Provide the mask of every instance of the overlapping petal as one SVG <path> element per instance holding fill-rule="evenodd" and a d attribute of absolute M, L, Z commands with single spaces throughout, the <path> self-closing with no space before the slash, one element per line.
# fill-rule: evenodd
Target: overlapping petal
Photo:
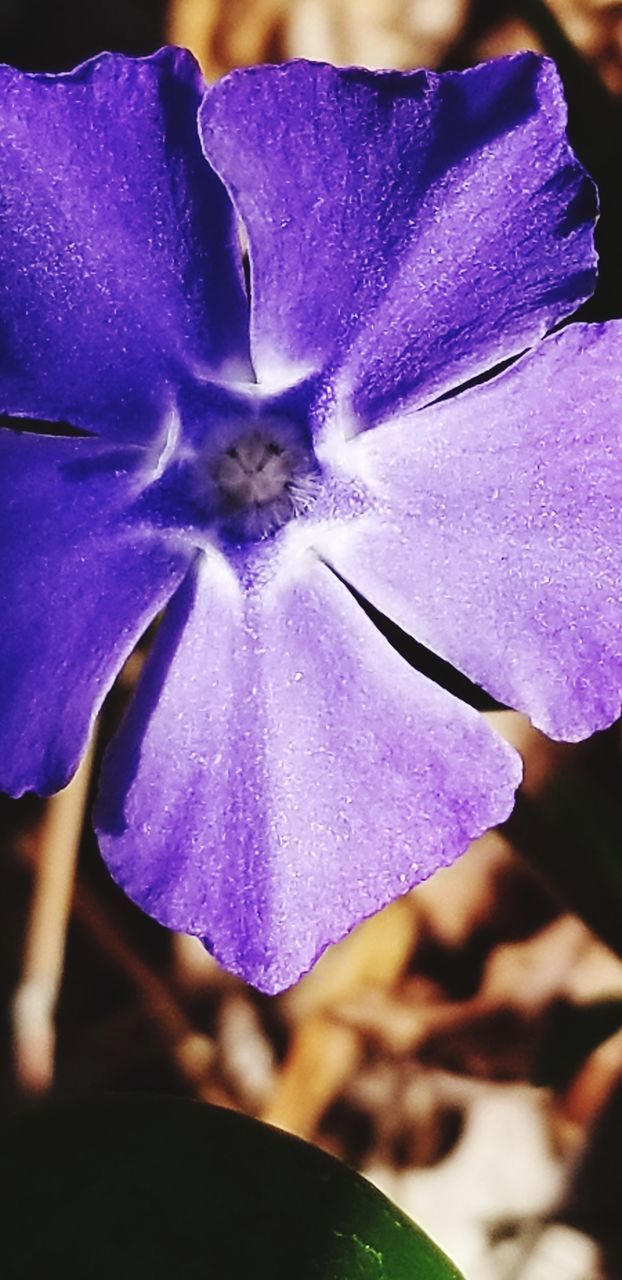
<path fill-rule="evenodd" d="M 355 587 L 407 631 L 505 703 L 526 712 L 536 725 L 554 737 L 575 740 L 609 724 L 619 715 L 622 678 L 622 324 L 615 322 L 602 326 L 575 325 L 550 338 L 496 379 L 443 403 L 381 427 L 347 445 L 353 466 L 366 476 L 379 504 L 377 513 L 341 537 L 328 532 L 318 540 L 322 552 Z"/>
<path fill-rule="evenodd" d="M 0 429 L 0 725 L 0 788 L 16 795 L 30 788 L 46 794 L 66 784 L 87 743 L 94 717 L 119 670 L 145 628 L 177 586 L 194 553 L 173 536 L 165 541 L 133 518 L 132 511 L 144 464 L 143 450 L 110 446 L 88 439 L 56 439 Z"/>
<path fill-rule="evenodd" d="M 593 187 L 571 153 L 565 137 L 566 110 L 557 73 L 551 63 L 525 53 L 456 73 L 375 73 L 306 62 L 236 71 L 208 91 L 199 115 L 205 152 L 229 188 L 249 235 L 252 273 L 252 350 L 259 381 L 284 381 L 311 369 L 329 369 L 341 412 L 361 427 L 377 421 L 401 403 L 422 404 L 528 346 L 593 292 L 595 265 L 592 236 Z"/>
<path fill-rule="evenodd" d="M 188 578 L 169 610 L 134 705 L 105 762 L 96 822 L 102 852 L 115 878 L 134 900 L 169 927 L 200 935 L 226 966 L 268 992 L 291 984 L 327 944 L 343 935 L 352 925 L 459 855 L 473 837 L 508 814 L 520 773 L 519 759 L 477 714 L 409 668 L 382 637 L 341 582 L 309 551 L 274 570 L 272 552 L 258 559 L 246 589 L 224 560 L 207 561 L 194 586 Z"/>
<path fill-rule="evenodd" d="M 139 441 L 159 430 L 170 404 L 170 385 L 191 373 L 248 372 L 247 312 L 230 201 L 201 154 L 195 119 L 204 85 L 195 60 L 183 51 L 170 49 L 141 60 L 105 53 L 64 76 L 46 76 L 0 68 L 0 408 L 2 412 L 67 422 L 108 437 Z"/>

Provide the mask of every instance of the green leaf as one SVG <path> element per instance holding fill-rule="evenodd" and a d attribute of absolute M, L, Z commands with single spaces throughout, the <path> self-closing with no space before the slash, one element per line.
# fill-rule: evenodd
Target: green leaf
<path fill-rule="evenodd" d="M 0 1233 L 0 1274 L 17 1280 L 56 1275 L 66 1280 L 299 1280 L 461 1280 L 457 1270 L 422 1232 L 366 1181 L 314 1147 L 238 1114 L 188 1101 L 146 1095 L 120 1095 L 86 1101 L 31 1107 L 0 1118 L 0 1163 L 4 1165 L 2 1229 Z"/>

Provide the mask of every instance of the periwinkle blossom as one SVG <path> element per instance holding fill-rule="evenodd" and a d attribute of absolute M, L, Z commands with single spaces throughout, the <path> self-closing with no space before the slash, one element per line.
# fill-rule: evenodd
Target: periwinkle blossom
<path fill-rule="evenodd" d="M 237 71 L 207 90 L 190 55 L 170 48 L 144 60 L 105 54 L 59 77 L 0 70 L 0 409 L 0 531 L 3 606 L 0 644 L 1 784 L 10 793 L 55 791 L 71 778 L 111 682 L 146 628 L 168 604 L 129 713 L 105 758 L 96 815 L 100 846 L 111 872 L 132 898 L 168 927 L 198 935 L 225 965 L 269 992 L 288 985 L 352 925 L 462 853 L 473 838 L 508 815 L 520 775 L 519 757 L 475 710 L 410 666 L 377 630 L 365 601 L 501 701 L 521 710 L 555 738 L 577 739 L 610 723 L 619 713 L 621 685 L 622 331 L 618 324 L 572 326 L 545 337 L 592 292 L 594 189 L 566 143 L 564 98 L 552 63 L 527 53 L 456 73 L 374 73 L 305 62 Z M 250 301 L 246 298 L 239 226 L 250 249 Z M 46 432 L 20 430 L 20 416 L 47 422 Z M 504 370 L 470 387 L 466 383 L 508 361 Z"/>

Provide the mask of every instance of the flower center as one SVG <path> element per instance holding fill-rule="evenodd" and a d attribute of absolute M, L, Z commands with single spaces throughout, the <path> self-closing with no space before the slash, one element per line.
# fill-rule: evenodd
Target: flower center
<path fill-rule="evenodd" d="M 218 486 L 225 499 L 235 507 L 263 506 L 272 503 L 282 495 L 291 477 L 288 454 L 285 449 L 276 441 L 265 438 L 258 432 L 245 436 L 235 444 L 229 447 L 216 466 L 216 478 Z"/>
<path fill-rule="evenodd" d="M 315 500 L 318 486 L 318 468 L 308 445 L 294 424 L 278 421 L 254 426 L 229 438 L 211 462 L 210 471 L 216 490 L 216 501 L 220 522 L 227 534 L 237 539 L 253 540 L 267 536 L 289 520 L 306 512 Z"/>

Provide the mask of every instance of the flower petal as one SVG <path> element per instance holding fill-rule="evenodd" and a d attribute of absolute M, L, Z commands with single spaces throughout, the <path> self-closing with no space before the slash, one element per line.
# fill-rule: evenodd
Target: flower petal
<path fill-rule="evenodd" d="M 193 553 L 170 540 L 170 546 L 132 520 L 131 511 L 143 450 L 107 446 L 93 440 L 45 438 L 4 430 L 0 432 L 0 607 L 3 623 L 0 634 L 0 788 L 16 795 L 31 788 L 47 794 L 66 784 L 87 743 L 94 717 L 116 675 L 137 640 L 179 582 Z"/>
<path fill-rule="evenodd" d="M 331 364 L 341 411 L 365 427 L 402 403 L 422 404 L 527 347 L 593 292 L 595 274 L 592 226 L 595 208 L 594 190 L 565 140 L 566 109 L 554 64 L 528 53 L 491 62 L 459 73 L 377 73 L 304 62 L 236 71 L 208 90 L 199 115 L 205 153 L 223 178 L 244 221 L 250 241 L 252 272 L 252 350 L 259 381 L 276 381 Z"/>
<path fill-rule="evenodd" d="M 353 466 L 366 475 L 380 511 L 342 537 L 329 531 L 316 537 L 316 546 L 352 585 L 403 628 L 500 700 L 526 712 L 537 726 L 554 737 L 575 741 L 611 723 L 619 714 L 622 689 L 622 323 L 599 326 L 574 325 L 546 341 L 502 375 L 453 399 L 377 429 L 346 446 Z"/>
<path fill-rule="evenodd" d="M 270 563 L 257 565 L 246 593 L 226 561 L 207 563 L 194 588 L 187 579 L 169 610 L 147 672 L 126 722 L 106 758 L 96 820 L 102 852 L 115 879 L 137 903 L 170 928 L 200 935 L 224 965 L 270 993 L 292 984 L 327 945 L 345 934 L 354 924 L 461 854 L 473 837 L 508 815 L 520 773 L 519 757 L 474 713 L 411 669 L 386 642 L 342 583 L 310 552 L 274 572 Z"/>
<path fill-rule="evenodd" d="M 247 306 L 234 248 L 235 232 L 230 201 L 200 152 L 196 118 L 204 83 L 193 57 L 180 50 L 166 50 L 143 60 L 105 53 L 62 76 L 23 73 L 4 66 L 0 74 L 0 411 L 65 422 L 105 436 L 140 441 L 158 429 L 169 407 L 168 385 L 195 370 L 214 374 L 232 364 L 247 370 Z"/>

